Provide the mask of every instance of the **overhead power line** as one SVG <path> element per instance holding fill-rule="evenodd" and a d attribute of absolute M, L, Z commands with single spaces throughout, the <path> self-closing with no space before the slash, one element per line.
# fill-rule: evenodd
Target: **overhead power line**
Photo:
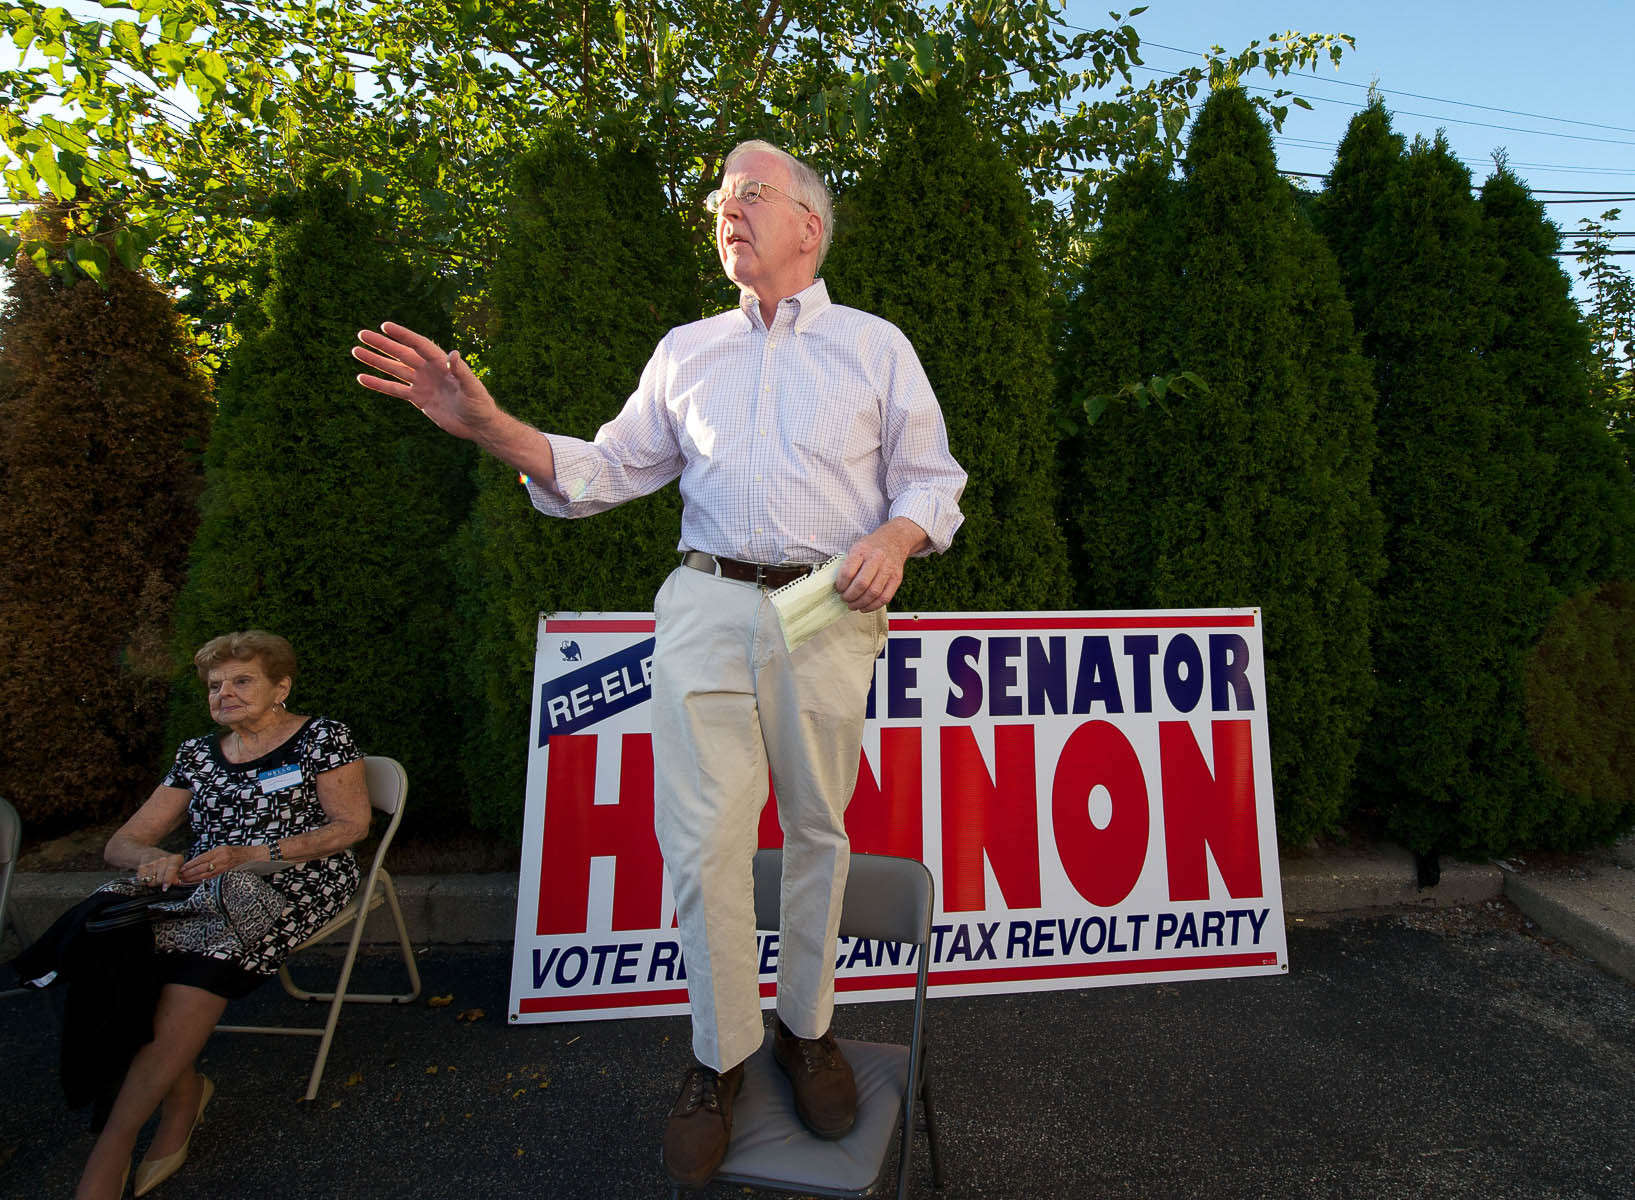
<path fill-rule="evenodd" d="M 1606 138 L 1587 135 L 1532 129 L 1396 108 L 1391 115 L 1423 118 L 1443 124 L 1460 125 L 1511 132 L 1559 140 L 1570 140 L 1622 146 L 1635 146 L 1635 140 Z M 1272 94 L 1282 91 L 1287 96 L 1359 110 L 1365 109 L 1368 105 L 1328 97 L 1291 92 L 1273 87 L 1245 84 L 1239 84 L 1246 90 Z M 1163 75 L 1163 71 L 1153 67 L 1142 66 L 1135 68 L 1156 75 Z"/>
<path fill-rule="evenodd" d="M 1611 131 L 1635 134 L 1635 128 L 1591 122 L 1522 111 L 1395 89 L 1382 88 L 1372 84 L 1361 84 L 1304 71 L 1291 71 L 1289 74 L 1358 89 L 1371 89 L 1383 95 L 1399 95 L 1417 99 L 1521 117 Z M 1141 44 L 1190 55 L 1202 53 L 1143 39 Z"/>
<path fill-rule="evenodd" d="M 1398 109 L 1394 114 L 1453 124 L 1528 134 L 1535 136 L 1635 147 L 1635 141 L 1533 129 L 1471 120 L 1463 118 Z M 1420 96 L 1416 93 L 1401 92 L 1396 94 L 1409 95 L 1462 106 L 1561 123 L 1573 124 L 1619 132 L 1635 133 L 1635 129 L 1528 113 L 1454 100 Z M 1304 100 L 1331 104 L 1361 110 L 1367 105 L 1323 96 L 1284 92 Z M 1203 58 L 1203 52 L 1146 40 L 1140 44 L 1194 57 Z M 1284 90 L 1252 85 L 1243 85 L 1249 90 L 1272 92 Z M 1308 72 L 1289 72 L 1296 75 L 1323 81 L 1325 77 Z M 1155 74 L 1164 74 L 1156 68 L 1139 65 L 1136 69 Z M 1082 32 L 1094 32 L 1084 27 L 1064 23 L 1064 27 Z M 1345 81 L 1333 80 L 1355 87 L 1365 86 Z"/>
<path fill-rule="evenodd" d="M 1506 165 L 1515 170 L 1561 172 L 1608 177 L 1635 176 L 1635 169 L 1628 170 L 1585 166 L 1574 166 L 1507 159 Z M 1322 151 L 1331 155 L 1337 150 L 1333 143 L 1319 139 L 1299 138 L 1275 133 L 1271 139 L 1278 144 L 1304 150 Z M 1531 188 L 1534 193 L 1601 195 L 1622 194 L 1626 189 L 1590 190 L 1574 193 L 1566 189 Z M 1464 155 L 1454 155 L 1474 172 L 1486 169 L 1492 165 L 1490 159 L 1474 160 Z"/>

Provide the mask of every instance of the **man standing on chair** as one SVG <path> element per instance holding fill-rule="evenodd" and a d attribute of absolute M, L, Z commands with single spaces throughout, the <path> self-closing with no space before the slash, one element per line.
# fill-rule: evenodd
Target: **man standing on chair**
<path fill-rule="evenodd" d="M 552 516 L 588 516 L 680 479 L 683 560 L 655 597 L 656 637 L 651 695 L 657 836 L 673 887 L 690 999 L 695 1060 L 666 1123 L 663 1158 L 676 1183 L 700 1187 L 725 1157 L 743 1063 L 763 1042 L 751 868 L 770 769 L 785 841 L 774 1056 L 791 1081 L 798 1113 L 818 1137 L 841 1138 L 856 1120 L 855 1081 L 830 1032 L 837 930 L 850 855 L 843 817 L 857 778 L 866 699 L 907 557 L 944 551 L 962 520 L 958 504 L 967 477 L 949 451 L 942 415 L 913 348 L 897 328 L 874 316 L 833 304 L 817 274 L 831 239 L 831 200 L 819 174 L 767 142 L 745 142 L 727 156 L 721 187 L 708 196 L 722 268 L 742 292 L 739 308 L 670 331 L 655 350 L 636 391 L 590 443 L 533 429 L 501 411 L 462 359 L 399 325 L 360 333 L 359 361 L 394 378 L 359 375 L 361 384 L 413 403 L 444 430 L 474 442 L 523 473 L 535 508 Z M 767 594 L 837 554 L 844 556 L 834 585 L 851 611 L 790 653 Z"/>

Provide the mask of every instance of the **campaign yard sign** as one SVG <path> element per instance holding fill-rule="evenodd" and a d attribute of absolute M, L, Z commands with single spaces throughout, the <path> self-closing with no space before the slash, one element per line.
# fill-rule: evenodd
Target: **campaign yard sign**
<path fill-rule="evenodd" d="M 929 980 L 932 995 L 946 996 L 1272 974 L 1288 969 L 1273 806 L 1259 609 L 1134 612 L 893 614 L 886 648 L 877 660 L 857 784 L 846 819 L 854 850 L 920 858 L 934 874 L 937 901 Z M 688 1000 L 671 895 L 653 828 L 653 764 L 648 707 L 654 638 L 651 615 L 607 613 L 540 617 L 510 1008 L 513 1023 L 684 1014 Z M 835 988 L 839 1002 L 910 997 L 917 963 L 911 947 L 841 939 Z M 776 931 L 758 934 L 763 1004 L 773 1004 L 778 948 Z M 760 846 L 782 843 L 773 803 L 759 822 Z"/>

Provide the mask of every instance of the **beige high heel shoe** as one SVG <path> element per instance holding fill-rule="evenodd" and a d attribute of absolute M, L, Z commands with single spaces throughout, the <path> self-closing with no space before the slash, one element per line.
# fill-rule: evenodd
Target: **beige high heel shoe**
<path fill-rule="evenodd" d="M 202 1121 L 203 1114 L 213 1095 L 214 1087 L 210 1078 L 201 1075 L 203 1085 L 193 1125 L 180 1148 L 160 1158 L 145 1157 L 136 1168 L 133 1192 L 134 1197 L 140 1197 L 151 1191 L 181 1168 L 185 1163 L 193 1133 Z"/>

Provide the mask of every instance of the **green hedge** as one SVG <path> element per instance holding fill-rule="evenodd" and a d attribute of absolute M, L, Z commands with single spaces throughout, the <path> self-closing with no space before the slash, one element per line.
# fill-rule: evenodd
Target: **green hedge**
<path fill-rule="evenodd" d="M 667 329 L 699 316 L 696 260 L 677 216 L 667 208 L 651 157 L 611 130 L 596 148 L 567 133 L 551 134 L 518 161 L 513 179 L 507 244 L 492 277 L 487 384 L 501 404 L 516 417 L 550 431 L 590 439 L 634 390 L 646 361 Z M 477 500 L 461 539 L 461 704 L 470 717 L 462 759 L 473 819 L 480 827 L 513 833 L 520 829 L 529 738 L 528 725 L 538 614 L 556 611 L 648 610 L 661 580 L 678 562 L 680 495 L 673 486 L 588 520 L 549 519 L 533 509 L 514 472 L 486 458 L 476 469 Z"/>
<path fill-rule="evenodd" d="M 200 481 L 199 458 L 210 417 L 209 386 L 167 294 L 112 255 L 105 288 L 81 276 L 68 286 L 21 260 L 6 273 L 9 292 L 0 315 L 0 561 L 0 794 L 15 804 L 31 835 L 129 813 L 155 786 L 169 674 L 170 612 L 182 575 Z M 60 244 L 67 229 L 48 217 L 43 231 Z"/>
<path fill-rule="evenodd" d="M 446 344 L 449 326 L 433 280 L 377 241 L 374 218 L 333 190 L 319 188 L 287 199 L 276 222 L 265 291 L 254 311 L 242 315 L 243 338 L 232 355 L 219 388 L 219 412 L 206 457 L 206 486 L 186 589 L 179 604 L 176 654 L 181 687 L 171 716 L 172 741 L 209 729 L 202 693 L 188 662 L 193 650 L 213 635 L 252 626 L 289 637 L 300 659 L 291 710 L 329 715 L 351 726 L 365 752 L 392 756 L 405 764 L 413 790 L 406 820 L 429 826 L 463 818 L 457 769 L 458 729 L 446 687 L 454 585 L 445 549 L 467 508 L 472 454 L 465 444 L 444 435 L 409 406 L 359 387 L 349 352 L 359 329 L 394 319 Z"/>
<path fill-rule="evenodd" d="M 1523 664 L 1569 579 L 1608 564 L 1608 545 L 1594 528 L 1567 534 L 1547 528 L 1565 497 L 1552 496 L 1556 460 L 1547 450 L 1573 400 L 1572 323 L 1549 303 L 1553 281 L 1537 271 L 1541 213 L 1530 217 L 1509 182 L 1497 181 L 1488 213 L 1472 198 L 1470 175 L 1440 137 L 1402 151 L 1378 102 L 1352 121 L 1320 211 L 1341 258 L 1380 396 L 1379 455 L 1375 481 L 1387 522 L 1388 570 L 1380 585 L 1375 654 L 1381 684 L 1360 789 L 1392 835 L 1417 852 L 1493 853 L 1564 836 L 1565 797 L 1531 751 L 1523 717 Z"/>
<path fill-rule="evenodd" d="M 1111 191 L 1106 222 L 1068 312 L 1060 364 L 1067 401 L 1115 393 L 1122 384 L 1190 370 L 1208 385 L 1144 407 L 1118 399 L 1073 442 L 1066 507 L 1080 544 L 1084 603 L 1099 607 L 1259 606 L 1263 614 L 1275 792 L 1280 838 L 1297 843 L 1339 826 L 1373 688 L 1368 646 L 1372 583 L 1379 571 L 1379 512 L 1370 490 L 1373 396 L 1332 259 L 1277 173 L 1268 132 L 1241 92 L 1228 87 L 1209 98 L 1190 135 L 1183 180 L 1171 180 L 1155 167 L 1138 170 Z"/>
<path fill-rule="evenodd" d="M 1056 519 L 1055 425 L 1044 273 L 1028 219 L 1028 201 L 1019 175 L 997 147 L 982 142 L 963 112 L 958 92 L 946 83 L 935 97 L 911 96 L 890 117 L 898 129 L 878 163 L 840 197 L 831 257 L 823 272 L 833 301 L 877 314 L 898 326 L 915 348 L 943 410 L 953 454 L 970 476 L 960 505 L 966 519 L 947 554 L 911 562 L 894 607 L 906 610 L 1064 609 L 1072 596 L 1064 540 Z"/>

